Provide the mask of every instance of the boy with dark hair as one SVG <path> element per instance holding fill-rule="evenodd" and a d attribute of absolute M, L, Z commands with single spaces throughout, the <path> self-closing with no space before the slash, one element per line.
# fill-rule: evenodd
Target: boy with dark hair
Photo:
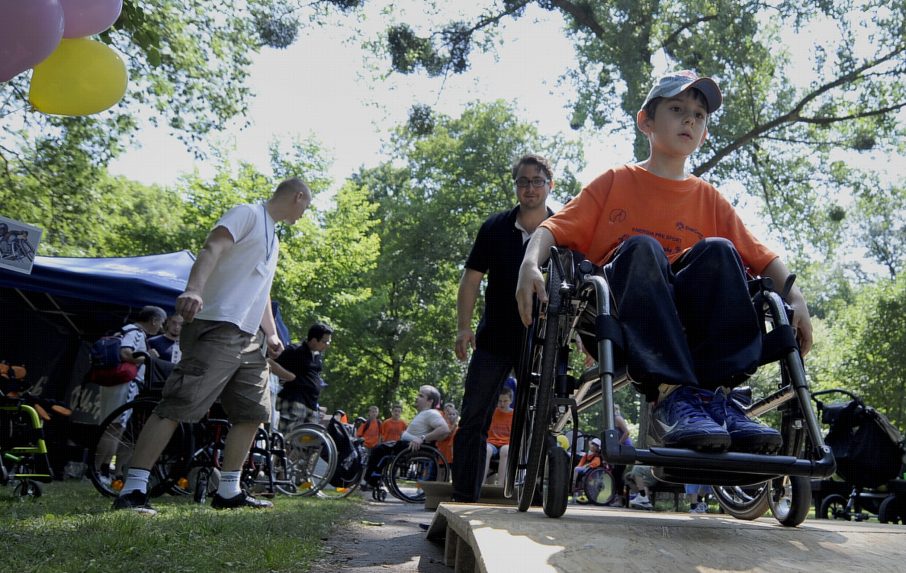
<path fill-rule="evenodd" d="M 721 91 L 713 80 L 687 70 L 662 76 L 653 87 L 637 115 L 637 127 L 649 138 L 650 156 L 640 163 L 614 167 L 597 178 L 558 213 L 543 223 L 530 241 L 520 271 L 516 297 L 523 324 L 530 325 L 533 294 L 546 301 L 545 285 L 539 267 L 548 257 L 550 247 L 556 244 L 584 253 L 589 260 L 602 266 L 612 292 L 614 313 L 621 325 L 625 346 L 622 358 L 632 379 L 639 383 L 651 405 L 650 444 L 709 451 L 777 452 L 781 444 L 781 434 L 746 417 L 744 407 L 751 399 L 735 387 L 748 378 L 757 367 L 761 349 L 760 327 L 748 293 L 746 271 L 771 278 L 775 285 L 783 285 L 790 274 L 783 262 L 749 232 L 729 202 L 710 184 L 686 172 L 686 159 L 706 140 L 708 117 L 722 105 Z M 794 312 L 792 323 L 804 356 L 812 344 L 812 330 L 806 303 L 799 289 L 793 286 L 788 300 Z"/>
<path fill-rule="evenodd" d="M 306 342 L 290 345 L 278 358 L 269 360 L 271 371 L 285 382 L 277 397 L 276 406 L 280 416 L 279 431 L 287 435 L 299 424 L 312 423 L 320 423 L 319 400 L 321 389 L 326 386 L 321 377 L 323 366 L 323 353 L 331 345 L 333 329 L 322 323 L 315 323 L 309 328 Z"/>

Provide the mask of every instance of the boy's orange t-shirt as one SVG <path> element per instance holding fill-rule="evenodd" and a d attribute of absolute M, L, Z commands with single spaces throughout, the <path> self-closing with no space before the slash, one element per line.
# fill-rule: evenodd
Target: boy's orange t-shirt
<path fill-rule="evenodd" d="M 384 442 L 399 441 L 403 433 L 409 425 L 404 419 L 396 420 L 389 418 L 383 421 L 382 436 Z"/>
<path fill-rule="evenodd" d="M 597 454 L 587 453 L 582 456 L 576 467 L 588 467 L 588 469 L 591 469 L 599 467 L 602 465 L 602 458 L 600 453 Z"/>
<path fill-rule="evenodd" d="M 360 426 L 356 431 L 356 436 L 364 438 L 363 444 L 367 448 L 373 448 L 381 442 L 381 422 L 378 420 L 370 420 Z"/>
<path fill-rule="evenodd" d="M 436 445 L 437 449 L 442 453 L 447 462 L 452 463 L 454 454 L 453 447 L 454 439 L 455 435 L 458 430 L 458 426 L 453 428 L 450 434 L 445 438 L 437 442 Z"/>
<path fill-rule="evenodd" d="M 778 256 L 749 232 L 730 203 L 710 184 L 693 175 L 682 181 L 662 178 L 636 165 L 624 165 L 610 169 L 595 179 L 557 213 L 540 224 L 552 233 L 557 244 L 581 252 L 592 262 L 602 265 L 608 262 L 617 246 L 631 236 L 647 234 L 660 242 L 671 264 L 703 238 L 722 237 L 731 240 L 744 263 L 753 274 L 759 274 Z"/>
<path fill-rule="evenodd" d="M 488 438 L 487 442 L 499 448 L 509 444 L 513 415 L 512 409 L 507 412 L 503 411 L 498 408 L 495 408 L 490 426 L 488 432 Z"/>

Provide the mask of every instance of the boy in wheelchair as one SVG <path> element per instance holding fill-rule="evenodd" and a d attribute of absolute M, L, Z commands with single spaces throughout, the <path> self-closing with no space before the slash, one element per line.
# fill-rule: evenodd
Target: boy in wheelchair
<path fill-rule="evenodd" d="M 755 372 L 761 352 L 760 325 L 747 288 L 748 273 L 771 278 L 776 285 L 785 285 L 790 275 L 782 260 L 749 232 L 729 202 L 711 185 L 686 171 L 686 159 L 706 140 L 708 117 L 722 105 L 721 92 L 713 80 L 683 70 L 658 79 L 637 115 L 637 126 L 649 139 L 650 155 L 644 162 L 611 168 L 588 185 L 557 214 L 543 222 L 529 242 L 520 271 L 516 296 L 522 321 L 528 326 L 532 321 L 533 294 L 543 303 L 548 300 L 540 267 L 554 244 L 583 253 L 606 279 L 612 293 L 613 316 L 619 321 L 623 342 L 618 355 L 651 406 L 648 444 L 710 452 L 732 451 L 769 454 L 777 452 L 782 444 L 781 433 L 747 418 L 744 409 L 750 398 L 735 388 Z M 794 313 L 792 321 L 802 356 L 811 348 L 812 330 L 806 303 L 799 289 L 792 286 L 787 301 Z"/>

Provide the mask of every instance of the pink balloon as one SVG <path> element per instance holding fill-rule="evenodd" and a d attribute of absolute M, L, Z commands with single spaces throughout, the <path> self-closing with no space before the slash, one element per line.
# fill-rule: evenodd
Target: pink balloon
<path fill-rule="evenodd" d="M 20 73 L 33 67 L 48 57 L 60 43 L 64 28 L 63 11 L 59 0 L 0 0 L 0 82 L 8 81 Z"/>
<path fill-rule="evenodd" d="M 65 25 L 63 36 L 67 38 L 77 38 L 99 34 L 106 30 L 116 22 L 122 10 L 122 0 L 59 0 L 63 8 Z"/>

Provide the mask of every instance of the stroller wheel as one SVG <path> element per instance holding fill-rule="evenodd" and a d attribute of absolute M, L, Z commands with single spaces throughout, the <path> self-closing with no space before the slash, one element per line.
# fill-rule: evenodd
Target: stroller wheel
<path fill-rule="evenodd" d="M 842 495 L 834 494 L 823 498 L 819 511 L 819 515 L 825 519 L 835 519 L 849 521 L 851 520 L 851 515 L 847 510 L 847 500 Z"/>

